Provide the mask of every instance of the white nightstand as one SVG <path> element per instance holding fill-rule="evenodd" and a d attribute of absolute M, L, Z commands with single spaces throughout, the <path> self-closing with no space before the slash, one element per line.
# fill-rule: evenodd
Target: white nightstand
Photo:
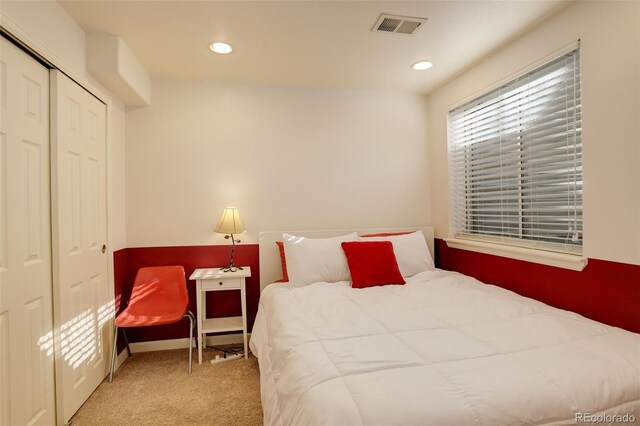
<path fill-rule="evenodd" d="M 232 272 L 223 272 L 218 268 L 196 269 L 191 275 L 189 279 L 196 281 L 197 325 L 198 347 L 198 360 L 200 365 L 202 362 L 202 350 L 206 345 L 206 333 L 216 333 L 234 331 L 243 331 L 244 349 L 245 358 L 248 357 L 247 337 L 246 306 L 246 286 L 245 279 L 251 276 L 251 272 L 250 267 L 243 267 L 243 269 Z M 229 291 L 231 290 L 239 290 L 241 299 L 242 315 L 237 317 L 211 318 L 206 318 L 206 292 L 211 291 Z"/>

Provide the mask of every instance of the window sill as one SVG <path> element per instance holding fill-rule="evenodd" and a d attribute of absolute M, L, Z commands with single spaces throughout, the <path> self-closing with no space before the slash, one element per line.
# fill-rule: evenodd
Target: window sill
<path fill-rule="evenodd" d="M 504 245 L 482 241 L 476 241 L 468 239 L 452 238 L 448 238 L 444 240 L 450 248 L 466 250 L 531 262 L 567 269 L 578 271 L 582 271 L 587 265 L 588 259 L 579 255 L 575 255 L 534 249 Z"/>

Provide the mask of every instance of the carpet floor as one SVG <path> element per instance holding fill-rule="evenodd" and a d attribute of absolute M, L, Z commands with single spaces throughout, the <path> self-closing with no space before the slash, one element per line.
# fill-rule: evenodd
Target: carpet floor
<path fill-rule="evenodd" d="M 152 352 L 135 353 L 116 371 L 112 384 L 105 379 L 71 419 L 72 426 L 97 425 L 125 425 L 262 425 L 263 419 L 260 397 L 258 361 L 254 356 L 212 365 L 208 362 L 217 352 L 209 349 L 203 352 L 203 365 L 197 364 L 197 354 L 194 349 L 193 374 L 188 374 L 188 358 L 187 349 Z"/>

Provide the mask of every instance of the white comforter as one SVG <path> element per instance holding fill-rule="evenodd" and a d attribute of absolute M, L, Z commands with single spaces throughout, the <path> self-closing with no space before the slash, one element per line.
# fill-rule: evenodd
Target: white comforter
<path fill-rule="evenodd" d="M 266 425 L 472 425 L 575 423 L 576 413 L 607 414 L 633 414 L 640 423 L 640 335 L 604 325 L 456 273 L 437 270 L 419 274 L 409 279 L 406 285 L 353 289 L 346 282 L 331 284 L 319 283 L 297 288 L 287 284 L 270 285 L 262 293 L 258 313 L 251 340 L 251 350 L 259 358 L 263 411 Z"/>

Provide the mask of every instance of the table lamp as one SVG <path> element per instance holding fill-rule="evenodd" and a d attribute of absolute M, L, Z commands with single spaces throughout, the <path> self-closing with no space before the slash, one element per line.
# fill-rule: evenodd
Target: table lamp
<path fill-rule="evenodd" d="M 230 260 L 229 264 L 225 267 L 221 268 L 221 272 L 234 272 L 238 270 L 242 270 L 243 268 L 234 265 L 235 244 L 242 241 L 239 239 L 235 239 L 234 234 L 238 234 L 244 232 L 245 230 L 236 207 L 225 207 L 221 219 L 214 232 L 218 233 L 225 234 L 225 239 L 231 239 L 232 245 Z"/>

